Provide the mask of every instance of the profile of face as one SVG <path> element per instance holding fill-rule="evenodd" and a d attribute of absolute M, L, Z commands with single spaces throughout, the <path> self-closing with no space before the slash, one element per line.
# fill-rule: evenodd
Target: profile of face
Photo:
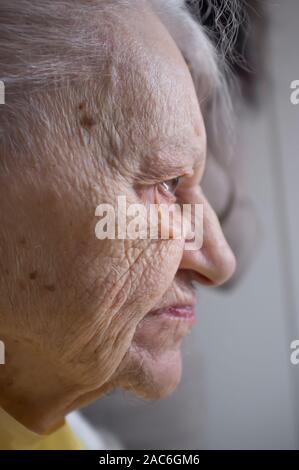
<path fill-rule="evenodd" d="M 195 283 L 214 286 L 225 282 L 234 271 L 234 257 L 223 235 L 217 218 L 200 188 L 205 165 L 207 143 L 203 118 L 189 70 L 177 46 L 158 18 L 149 10 L 139 9 L 108 31 L 111 47 L 102 76 L 25 96 L 28 109 L 24 113 L 22 132 L 28 131 L 28 138 L 23 147 L 18 128 L 14 130 L 14 138 L 20 142 L 18 158 L 9 159 L 5 154 L 0 174 L 1 235 L 0 334 L 6 345 L 6 365 L 1 367 L 1 385 L 0 404 L 33 429 L 44 430 L 52 426 L 68 411 L 88 403 L 110 390 L 121 387 L 149 399 L 165 396 L 175 388 L 181 378 L 181 343 L 194 324 Z M 199 250 L 187 251 L 183 239 L 98 240 L 95 235 L 95 208 L 101 203 L 115 204 L 119 195 L 124 195 L 129 203 L 203 203 L 203 245 Z"/>

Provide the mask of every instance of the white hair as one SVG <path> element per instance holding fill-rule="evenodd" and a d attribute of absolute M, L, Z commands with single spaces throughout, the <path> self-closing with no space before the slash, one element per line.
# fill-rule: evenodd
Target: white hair
<path fill-rule="evenodd" d="M 223 64 L 202 26 L 192 17 L 183 0 L 53 0 L 2 0 L 0 6 L 0 80 L 4 81 L 5 87 L 7 116 L 0 118 L 0 138 L 9 137 L 8 120 L 9 113 L 16 115 L 21 104 L 18 98 L 28 87 L 31 91 L 36 87 L 48 87 L 52 83 L 58 83 L 66 78 L 76 81 L 100 70 L 101 54 L 105 55 L 109 46 L 109 14 L 120 14 L 119 6 L 126 8 L 138 8 L 142 1 L 150 5 L 168 30 L 189 65 L 204 116 L 208 135 L 208 142 L 214 154 L 223 153 L 225 147 L 229 149 L 231 138 L 231 108 L 227 84 L 221 69 Z M 99 30 L 98 17 L 101 10 L 104 18 L 102 32 Z"/>

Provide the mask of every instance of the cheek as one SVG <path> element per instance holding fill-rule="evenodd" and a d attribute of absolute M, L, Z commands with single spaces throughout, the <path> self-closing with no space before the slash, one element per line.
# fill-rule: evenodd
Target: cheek
<path fill-rule="evenodd" d="M 92 265 L 88 266 L 85 272 L 81 270 L 81 276 L 76 278 L 76 289 L 79 293 L 78 301 L 87 314 L 82 315 L 84 321 L 96 321 L 102 326 L 106 323 L 108 327 L 126 326 L 135 327 L 142 318 L 155 304 L 161 298 L 172 282 L 178 268 L 182 254 L 182 240 L 167 241 L 139 240 L 132 241 L 110 240 L 103 242 L 99 242 L 99 249 Z"/>
<path fill-rule="evenodd" d="M 99 375 L 95 374 L 95 370 L 100 371 L 101 381 L 107 381 L 117 368 L 131 344 L 137 327 L 148 311 L 152 309 L 172 283 L 180 262 L 183 249 L 182 240 L 163 241 L 139 240 L 132 241 L 126 240 L 109 240 L 98 242 L 97 256 L 93 255 L 94 262 L 88 267 L 87 271 L 76 278 L 76 298 L 72 302 L 74 308 L 67 311 L 68 325 L 67 335 L 73 345 L 67 344 L 65 360 L 74 362 L 74 357 L 80 355 L 80 363 L 84 365 L 82 373 L 89 385 L 94 379 L 98 386 Z M 86 258 L 92 256 L 85 253 Z"/>
<path fill-rule="evenodd" d="M 86 321 L 96 321 L 104 332 L 104 323 L 110 326 L 115 323 L 129 325 L 130 329 L 135 328 L 138 323 L 164 293 L 171 283 L 176 273 L 182 257 L 184 240 L 153 240 L 149 238 L 145 240 L 117 240 L 100 240 L 96 238 L 95 231 L 98 220 L 95 216 L 94 221 L 89 227 L 84 229 L 87 236 L 74 244 L 72 257 L 74 261 L 65 274 L 67 285 L 76 292 L 76 301 L 86 314 L 80 316 Z M 70 288 L 70 298 L 74 296 Z"/>
<path fill-rule="evenodd" d="M 136 328 L 147 312 L 153 308 L 171 284 L 177 271 L 183 252 L 183 240 L 97 240 L 95 233 L 96 220 L 94 207 L 73 204 L 66 208 L 67 199 L 65 197 L 63 208 L 54 201 L 53 208 L 43 212 L 38 224 L 35 224 L 35 235 L 34 244 L 41 247 L 42 253 L 35 260 L 34 266 L 26 268 L 29 273 L 37 271 L 37 277 L 28 281 L 40 294 L 41 282 L 50 287 L 41 291 L 42 295 L 34 295 L 35 303 L 32 310 L 39 312 L 41 325 L 46 325 L 46 339 L 53 354 L 57 354 L 57 360 L 67 368 L 69 375 L 87 386 L 99 386 L 108 380 L 118 366 L 131 344 Z"/>

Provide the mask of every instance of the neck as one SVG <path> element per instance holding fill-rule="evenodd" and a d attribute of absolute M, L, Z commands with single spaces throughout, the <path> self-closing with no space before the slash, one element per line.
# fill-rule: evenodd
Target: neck
<path fill-rule="evenodd" d="M 63 424 L 64 417 L 71 409 L 72 403 L 78 398 L 79 392 L 67 382 L 63 376 L 63 371 L 59 370 L 59 364 L 49 357 L 34 344 L 28 341 L 0 335 L 5 347 L 5 364 L 0 364 L 0 405 L 3 409 L 31 431 L 41 434 L 49 433 Z"/>
<path fill-rule="evenodd" d="M 0 337 L 5 346 L 5 364 L 0 364 L 0 406 L 13 417 L 29 430 L 39 434 L 47 434 L 52 432 L 63 424 L 66 414 L 88 404 L 116 387 L 114 382 L 110 381 L 93 390 L 85 387 L 80 383 L 72 381 L 69 377 L 69 369 L 66 370 L 57 357 L 53 357 L 38 345 L 27 339 L 14 338 L 0 333 Z"/>

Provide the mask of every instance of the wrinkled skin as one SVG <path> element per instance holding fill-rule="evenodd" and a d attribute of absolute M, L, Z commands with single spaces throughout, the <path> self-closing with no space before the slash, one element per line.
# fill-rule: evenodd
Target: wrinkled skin
<path fill-rule="evenodd" d="M 102 85 L 91 80 L 85 91 L 78 85 L 66 93 L 63 89 L 50 95 L 36 94 L 36 106 L 46 103 L 45 110 L 49 125 L 42 125 L 33 112 L 29 129 L 34 129 L 30 151 L 11 164 L 9 177 L 0 174 L 0 200 L 2 219 L 1 250 L 0 335 L 6 346 L 6 365 L 1 367 L 0 405 L 31 429 L 40 432 L 46 432 L 58 426 L 66 412 L 88 403 L 114 387 L 122 387 L 147 398 L 158 398 L 171 392 L 181 378 L 181 342 L 192 326 L 188 321 L 148 315 L 151 310 L 165 306 L 194 303 L 193 281 L 216 286 L 229 278 L 234 269 L 234 257 L 224 238 L 216 216 L 201 192 L 199 184 L 204 171 L 206 140 L 204 124 L 188 68 L 174 43 L 160 22 L 151 12 L 133 13 L 126 26 L 119 24 L 113 52 L 123 57 L 121 65 L 111 58 L 106 67 L 114 76 Z M 97 240 L 95 236 L 95 207 L 101 202 L 115 203 L 117 195 L 126 195 L 129 202 L 173 202 L 174 195 L 160 191 L 161 182 L 181 176 L 175 196 L 179 202 L 204 202 L 204 245 L 199 251 L 184 251 L 184 240 Z"/>

